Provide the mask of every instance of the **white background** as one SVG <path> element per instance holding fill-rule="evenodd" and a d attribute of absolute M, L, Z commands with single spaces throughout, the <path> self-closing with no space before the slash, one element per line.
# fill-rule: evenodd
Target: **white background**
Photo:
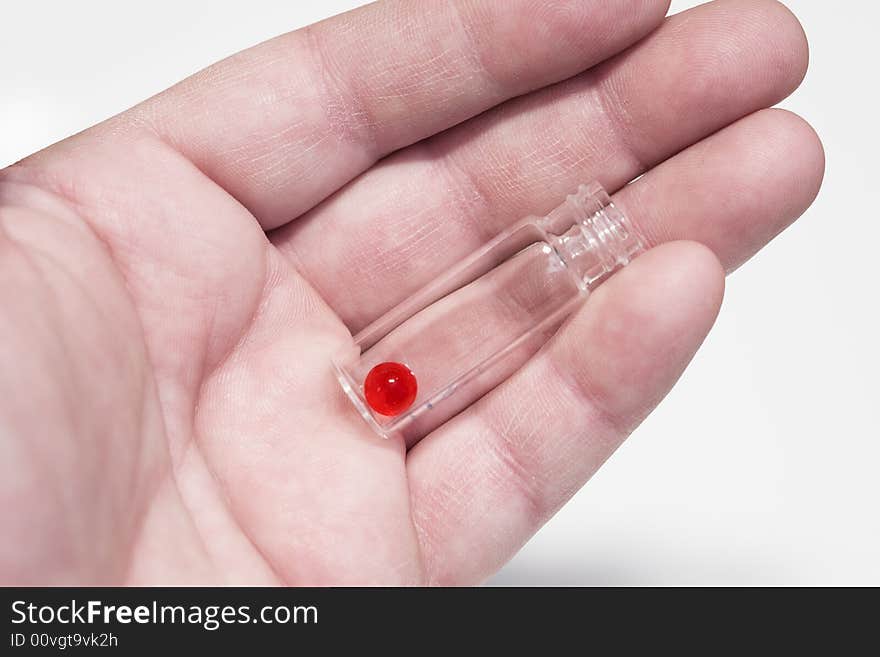
<path fill-rule="evenodd" d="M 718 323 L 677 388 L 588 485 L 491 582 L 501 584 L 880 584 L 880 432 L 878 428 L 880 353 L 880 276 L 876 256 L 880 235 L 876 188 L 880 185 L 877 32 L 880 2 L 789 0 L 811 40 L 812 65 L 804 86 L 783 104 L 812 122 L 825 142 L 828 161 L 826 180 L 818 201 L 805 216 L 729 280 L 726 299 Z M 128 107 L 219 58 L 277 34 L 359 4 L 355 1 L 281 2 L 274 0 L 191 2 L 156 0 L 145 2 L 4 2 L 0 27 L 0 165 L 4 165 Z M 675 1 L 673 13 L 698 3 Z"/>

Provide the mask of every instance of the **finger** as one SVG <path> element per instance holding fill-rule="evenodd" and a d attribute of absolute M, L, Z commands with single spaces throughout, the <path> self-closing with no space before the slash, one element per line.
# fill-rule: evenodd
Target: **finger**
<path fill-rule="evenodd" d="M 430 141 L 393 155 L 296 223 L 276 232 L 272 238 L 355 331 L 426 283 L 505 226 L 534 211 L 549 210 L 580 183 L 599 178 L 609 189 L 617 188 L 647 168 L 743 116 L 779 101 L 795 88 L 804 74 L 808 52 L 800 25 L 786 9 L 775 2 L 736 0 L 708 4 L 668 19 L 662 27 L 622 55 L 579 77 L 511 102 Z"/>
<path fill-rule="evenodd" d="M 712 325 L 723 295 L 723 271 L 714 255 L 703 246 L 679 241 L 650 251 L 602 286 L 579 312 L 535 359 L 493 392 L 419 443 L 408 456 L 412 511 L 429 581 L 445 584 L 475 583 L 493 573 L 583 484 L 670 389 Z"/>
<path fill-rule="evenodd" d="M 796 219 L 810 206 L 818 193 L 824 175 L 825 159 L 822 144 L 812 127 L 796 114 L 780 109 L 769 109 L 751 115 L 661 164 L 615 194 L 614 203 L 633 218 L 651 244 L 686 238 L 710 246 L 729 272 L 743 263 Z"/>
<path fill-rule="evenodd" d="M 300 214 L 387 153 L 460 122 L 505 99 L 571 76 L 631 44 L 660 22 L 668 6 L 668 0 L 632 0 L 610 3 L 593 0 L 571 3 L 530 0 L 455 2 L 388 0 L 359 9 L 272 40 L 220 62 L 133 110 L 127 117 L 150 126 L 247 207 L 269 229 Z"/>

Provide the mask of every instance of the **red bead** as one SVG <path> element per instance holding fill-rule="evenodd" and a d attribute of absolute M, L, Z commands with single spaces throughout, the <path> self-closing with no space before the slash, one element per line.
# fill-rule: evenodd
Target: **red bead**
<path fill-rule="evenodd" d="M 376 412 L 385 416 L 396 416 L 403 412 L 412 405 L 417 395 L 418 387 L 416 378 L 410 369 L 404 364 L 395 362 L 384 362 L 373 367 L 367 375 L 364 382 L 364 395 L 369 406 Z"/>

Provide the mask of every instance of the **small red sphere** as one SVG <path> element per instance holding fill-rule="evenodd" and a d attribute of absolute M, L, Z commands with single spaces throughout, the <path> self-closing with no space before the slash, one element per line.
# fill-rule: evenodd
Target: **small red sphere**
<path fill-rule="evenodd" d="M 364 395 L 369 406 L 376 412 L 385 416 L 396 416 L 403 412 L 412 405 L 417 395 L 418 387 L 416 378 L 412 372 L 406 365 L 396 362 L 384 362 L 373 367 L 367 375 L 364 382 Z"/>

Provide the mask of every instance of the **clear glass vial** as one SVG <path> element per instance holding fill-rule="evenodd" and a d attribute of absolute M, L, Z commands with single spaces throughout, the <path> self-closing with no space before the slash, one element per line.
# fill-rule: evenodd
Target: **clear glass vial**
<path fill-rule="evenodd" d="M 545 217 L 529 216 L 503 232 L 354 336 L 355 350 L 334 362 L 342 386 L 365 420 L 382 436 L 424 434 L 456 414 L 506 378 L 536 352 L 597 285 L 643 250 L 643 241 L 599 184 L 584 185 Z"/>

